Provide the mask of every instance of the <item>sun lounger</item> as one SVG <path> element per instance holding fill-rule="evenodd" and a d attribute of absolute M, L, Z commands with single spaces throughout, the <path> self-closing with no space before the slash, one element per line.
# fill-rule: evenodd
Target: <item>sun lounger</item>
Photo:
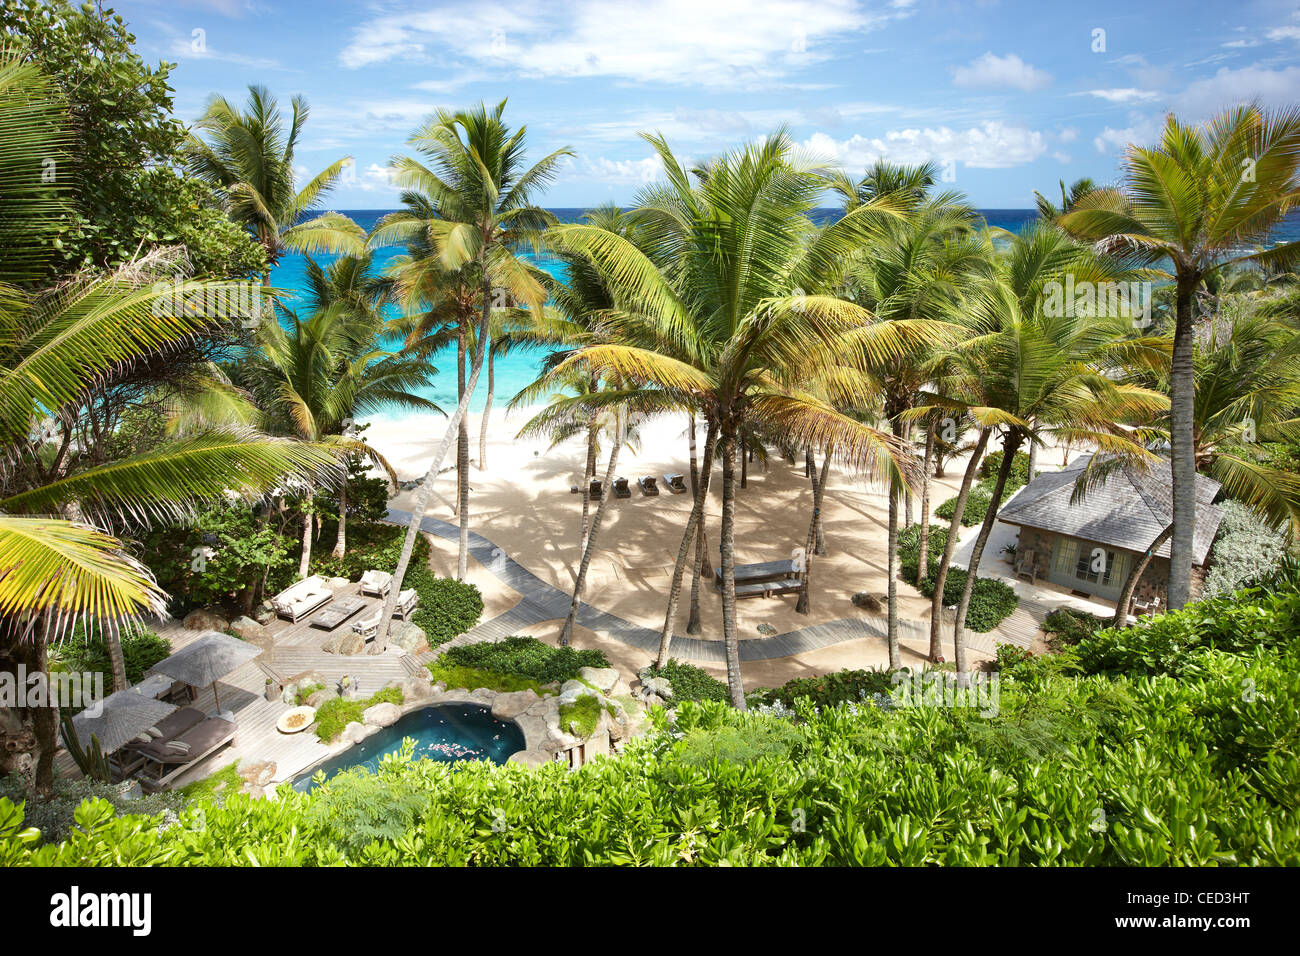
<path fill-rule="evenodd" d="M 657 480 L 655 476 L 646 476 L 639 479 L 638 482 L 644 496 L 656 496 L 661 493 L 657 485 Z"/>
<path fill-rule="evenodd" d="M 203 720 L 185 732 L 165 742 L 160 740 L 141 748 L 146 760 L 136 775 L 145 791 L 156 792 L 165 789 L 180 775 L 199 762 L 235 740 L 238 730 L 236 722 L 220 717 L 211 717 Z"/>
<path fill-rule="evenodd" d="M 780 581 L 797 577 L 798 572 L 792 559 L 752 564 L 736 565 L 734 569 L 734 578 L 737 585 L 744 584 Z M 715 585 L 722 587 L 722 570 L 720 566 L 714 569 Z"/>
<path fill-rule="evenodd" d="M 602 481 L 597 479 L 591 479 L 589 487 L 589 493 L 592 498 L 596 498 L 600 497 L 602 490 Z"/>
<path fill-rule="evenodd" d="M 687 487 L 684 481 L 684 476 L 680 474 L 666 474 L 663 476 L 666 485 L 673 494 L 683 494 L 687 492 Z"/>
<path fill-rule="evenodd" d="M 397 604 L 395 608 L 394 616 L 406 621 L 410 615 L 419 604 L 419 594 L 413 589 L 403 589 L 399 594 Z"/>
<path fill-rule="evenodd" d="M 359 583 L 360 593 L 364 595 L 385 597 L 391 587 L 392 577 L 390 573 L 378 570 L 368 570 L 362 576 Z"/>
<path fill-rule="evenodd" d="M 614 482 L 614 492 L 616 497 L 620 499 L 630 498 L 631 496 L 628 479 L 621 477 L 617 477 Z"/>
<path fill-rule="evenodd" d="M 176 738 L 203 721 L 206 715 L 202 711 L 186 707 L 175 711 L 161 720 L 151 729 L 154 733 L 146 732 L 123 746 L 108 757 L 110 767 L 119 779 L 125 779 L 143 766 L 147 755 L 156 751 L 156 746 Z"/>

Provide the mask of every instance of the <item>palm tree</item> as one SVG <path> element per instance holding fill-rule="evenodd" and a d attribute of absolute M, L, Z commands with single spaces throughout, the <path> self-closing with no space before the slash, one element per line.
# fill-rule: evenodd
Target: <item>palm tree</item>
<path fill-rule="evenodd" d="M 1095 182 L 1090 178 L 1084 177 L 1076 180 L 1069 188 L 1068 192 L 1063 180 L 1059 181 L 1061 196 L 1060 206 L 1037 191 L 1034 192 L 1037 211 L 1040 218 L 1048 222 L 1054 222 L 1077 206 L 1082 198 L 1096 190 Z"/>
<path fill-rule="evenodd" d="M 1058 223 L 1072 234 L 1133 257 L 1175 284 L 1175 318 L 1170 383 L 1173 510 L 1168 606 L 1179 609 L 1189 600 L 1195 520 L 1194 408 L 1195 404 L 1193 298 L 1208 278 L 1244 262 L 1255 262 L 1270 268 L 1292 266 L 1300 252 L 1300 241 L 1260 249 L 1269 240 L 1273 229 L 1300 199 L 1300 109 L 1270 112 L 1253 105 L 1225 110 L 1201 126 L 1186 125 L 1169 115 L 1158 147 L 1130 146 L 1124 160 L 1122 184 L 1117 188 L 1101 189 L 1084 196 Z"/>
<path fill-rule="evenodd" d="M 250 85 L 246 112 L 219 96 L 214 96 L 187 142 L 187 173 L 211 185 L 224 200 L 229 217 L 250 229 L 267 250 L 268 270 L 263 276 L 263 284 L 270 285 L 270 270 L 287 250 L 358 255 L 365 251 L 365 232 L 347 217 L 333 211 L 302 221 L 337 182 L 353 159 L 347 156 L 329 165 L 300 189 L 296 189 L 294 169 L 295 149 L 309 114 L 309 107 L 302 96 L 294 96 L 288 130 L 276 98 L 264 86 Z"/>
<path fill-rule="evenodd" d="M 541 232 L 554 221 L 550 214 L 531 203 L 535 194 L 550 182 L 561 159 L 571 154 L 567 148 L 555 151 L 527 169 L 524 164 L 524 127 L 512 132 L 502 119 L 506 101 L 489 111 L 486 105 L 456 113 L 440 111 L 408 141 L 423 158 L 399 157 L 393 161 L 394 172 L 405 189 L 402 199 L 407 208 L 380 221 L 373 234 L 374 241 L 420 242 L 433 254 L 407 262 L 401 281 L 416 292 L 439 285 L 454 275 L 462 285 L 474 278 L 480 314 L 471 369 L 446 432 L 416 493 L 412 514 L 383 618 L 385 626 L 380 646 L 385 646 L 397 597 L 438 472 L 453 437 L 463 431 L 462 424 L 490 343 L 490 322 L 494 287 L 540 316 L 545 298 L 544 288 L 514 252 L 526 242 L 538 243 Z M 457 572 L 462 579 L 467 571 L 467 508 L 462 500 L 462 530 Z M 467 476 L 467 435 L 462 473 Z"/>
<path fill-rule="evenodd" d="M 958 328 L 949 322 L 957 317 L 964 289 L 987 268 L 992 249 L 974 230 L 978 215 L 955 194 L 946 193 L 909 208 L 902 221 L 888 228 L 886 238 L 873 246 L 849 279 L 850 296 L 871 310 L 878 320 L 907 321 L 930 320 L 935 338 L 878 362 L 862 357 L 867 370 L 860 387 L 848 390 L 879 401 L 893 437 L 902 445 L 906 440 L 907 413 L 917 404 L 926 385 L 935 376 L 929 360 L 935 349 Z M 897 584 L 899 505 L 907 486 L 898 485 L 890 489 L 888 508 L 888 645 L 891 670 L 902 666 L 898 639 Z M 893 175 L 882 172 L 886 181 L 910 181 L 918 177 L 904 169 Z"/>
<path fill-rule="evenodd" d="M 645 189 L 632 215 L 640 232 L 641 247 L 609 231 L 582 224 L 554 228 L 552 243 L 587 255 L 618 303 L 606 324 L 614 341 L 586 346 L 557 366 L 556 372 L 586 370 L 662 391 L 667 400 L 698 410 L 717 431 L 723 462 L 721 550 L 723 637 L 732 705 L 744 709 L 735 615 L 735 513 L 737 444 L 751 418 L 798 447 L 834 447 L 843 462 L 873 474 L 892 475 L 907 468 L 894 439 L 847 417 L 800 387 L 854 342 L 878 356 L 897 350 L 907 336 L 888 323 L 868 324 L 869 312 L 833 296 L 802 291 L 833 288 L 854 249 L 870 238 L 883 220 L 897 216 L 897 204 L 884 200 L 867 203 L 836 223 L 817 230 L 806 217 L 829 181 L 819 168 L 798 156 L 785 131 L 727 154 L 689 173 L 660 136 L 646 136 L 662 160 L 669 182 Z M 679 595 L 685 559 L 704 505 L 698 494 L 679 551 L 670 598 L 670 613 Z"/>
<path fill-rule="evenodd" d="M 988 506 L 971 554 L 954 628 L 955 662 L 960 679 L 967 673 L 964 633 L 965 620 L 983 551 L 995 522 L 1017 450 L 1025 443 L 1052 434 L 1095 445 L 1102 454 L 1115 461 L 1144 462 L 1152 458 L 1139 439 L 1123 426 L 1144 421 L 1168 404 L 1161 393 L 1117 380 L 1124 371 L 1138 364 L 1159 364 L 1166 353 L 1161 341 L 1134 336 L 1131 316 L 1104 314 L 1104 310 L 1056 310 L 1044 307 L 1044 289 L 1070 272 L 1080 282 L 1120 281 L 1127 273 L 1116 264 L 1085 249 L 1045 223 L 1022 230 L 998 263 L 1000 272 L 968 298 L 977 333 L 950 350 L 955 387 L 942 404 L 962 406 L 981 425 L 981 443 L 998 434 L 1003 454 Z M 954 516 L 933 600 L 939 605 L 961 517 L 960 509 Z M 967 470 L 963 490 L 968 490 L 976 455 Z"/>
<path fill-rule="evenodd" d="M 324 272 L 312 262 L 308 269 L 318 280 L 307 300 L 321 304 L 304 320 L 287 308 L 282 309 L 282 322 L 262 323 L 258 338 L 259 351 L 241 365 L 238 375 L 272 417 L 285 423 L 299 439 L 335 449 L 340 455 L 363 455 L 394 477 L 391 466 L 375 449 L 353 435 L 352 425 L 357 417 L 392 408 L 418 412 L 441 411 L 436 404 L 420 395 L 418 389 L 427 388 L 435 371 L 421 358 L 382 349 L 376 344 L 384 329 L 376 311 L 361 310 L 345 293 L 352 283 L 364 282 L 365 271 L 357 263 L 344 258 Z M 299 577 L 306 577 L 311 557 L 314 485 L 307 480 L 301 499 L 304 512 Z M 341 556 L 346 546 L 346 469 L 339 485 L 339 528 L 334 554 Z"/>
<path fill-rule="evenodd" d="M 91 397 L 117 385 L 126 389 L 212 335 L 234 337 L 234 329 L 200 309 L 172 309 L 175 295 L 238 301 L 244 282 L 187 282 L 160 293 L 150 288 L 157 256 L 105 276 L 81 276 L 49 291 L 0 284 L 0 631 L 10 643 L 27 650 L 30 669 L 46 671 L 48 645 L 82 620 L 98 624 L 108 647 L 117 689 L 127 682 L 117 630 L 140 614 L 162 612 L 167 600 L 146 568 L 128 555 L 113 530 L 158 517 L 185 514 L 199 501 L 235 496 L 257 497 L 289 477 L 312 475 L 333 465 L 324 450 L 228 428 L 183 435 L 142 453 L 91 463 L 71 450 L 73 429 Z M 0 205 L 10 214 L 0 218 L 0 278 L 31 283 L 41 275 L 46 253 L 69 206 L 66 185 L 43 183 L 44 158 L 65 159 L 70 126 L 66 108 L 39 70 L 0 55 Z M 38 708 L 34 723 L 39 750 L 35 782 L 43 791 L 52 787 L 57 728 L 54 708 Z"/>

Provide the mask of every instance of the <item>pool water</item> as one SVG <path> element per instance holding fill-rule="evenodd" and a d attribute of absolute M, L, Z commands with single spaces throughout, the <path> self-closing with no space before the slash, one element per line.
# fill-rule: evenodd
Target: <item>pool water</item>
<path fill-rule="evenodd" d="M 309 793 L 315 786 L 313 778 L 318 771 L 323 771 L 327 779 L 342 771 L 360 767 L 375 773 L 382 758 L 401 749 L 404 738 L 409 737 L 416 741 L 413 757 L 445 762 L 486 759 L 498 764 L 504 763 L 511 754 L 525 748 L 525 737 L 515 723 L 494 719 L 488 707 L 475 704 L 447 704 L 422 709 L 403 716 L 397 722 L 310 769 L 294 781 L 294 790 Z"/>

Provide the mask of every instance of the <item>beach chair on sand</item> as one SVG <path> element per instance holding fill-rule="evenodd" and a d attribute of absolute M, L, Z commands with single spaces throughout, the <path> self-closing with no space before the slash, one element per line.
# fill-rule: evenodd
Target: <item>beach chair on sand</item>
<path fill-rule="evenodd" d="M 663 476 L 666 485 L 673 494 L 684 494 L 688 490 L 682 474 L 666 474 Z"/>
<path fill-rule="evenodd" d="M 590 482 L 590 496 L 593 498 L 599 498 L 602 492 L 602 481 L 598 479 L 592 479 Z"/>
<path fill-rule="evenodd" d="M 614 482 L 614 492 L 616 497 L 620 499 L 631 498 L 631 493 L 628 480 L 624 477 L 617 477 Z"/>
<path fill-rule="evenodd" d="M 638 482 L 644 496 L 656 496 L 660 494 L 657 484 L 657 480 L 655 476 L 646 476 L 639 479 Z"/>

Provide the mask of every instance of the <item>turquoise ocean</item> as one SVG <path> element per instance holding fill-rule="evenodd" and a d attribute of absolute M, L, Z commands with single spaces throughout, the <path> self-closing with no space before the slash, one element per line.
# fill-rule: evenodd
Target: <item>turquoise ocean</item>
<path fill-rule="evenodd" d="M 495 369 L 496 406 L 500 407 L 519 391 L 536 379 L 542 353 L 514 352 L 496 361 Z M 440 371 L 427 395 L 449 412 L 456 404 L 455 348 L 451 347 L 435 355 L 433 362 Z M 284 256 L 272 274 L 272 286 L 291 293 L 304 288 L 305 258 L 297 253 Z M 1016 232 L 1037 216 L 1032 209 L 986 209 L 980 211 L 990 226 Z M 339 210 L 350 217 L 368 232 L 380 218 L 393 210 Z M 546 255 L 527 255 L 534 265 L 563 281 L 565 277 L 563 263 Z M 1275 241 L 1283 242 L 1300 239 L 1300 214 L 1292 214 L 1277 232 Z M 401 246 L 379 248 L 375 255 L 376 268 L 382 269 L 392 259 L 404 251 Z M 557 208 L 550 211 L 562 222 L 577 222 L 585 210 L 576 208 Z M 486 381 L 483 377 L 472 401 L 471 410 L 481 411 L 485 401 Z M 835 209 L 816 210 L 815 219 L 830 220 L 839 214 Z M 327 264 L 334 257 L 323 255 L 315 257 L 320 264 Z M 285 302 L 292 308 L 292 300 Z"/>

